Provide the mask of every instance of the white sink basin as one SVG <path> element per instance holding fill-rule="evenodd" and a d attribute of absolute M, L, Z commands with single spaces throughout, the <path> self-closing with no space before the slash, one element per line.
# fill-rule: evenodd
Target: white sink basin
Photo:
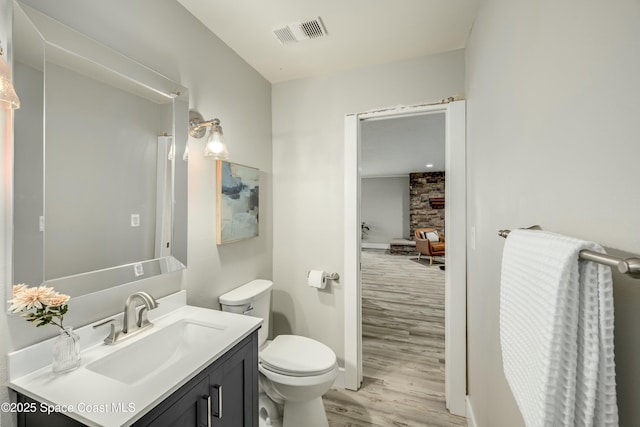
<path fill-rule="evenodd" d="M 86 369 L 107 377 L 129 385 L 141 383 L 159 373 L 169 370 L 175 366 L 188 363 L 202 353 L 206 353 L 219 338 L 225 328 L 223 327 L 186 320 L 182 320 L 169 326 L 155 331 L 151 329 L 147 332 L 142 332 L 140 338 L 134 342 L 117 344 L 123 347 L 108 355 L 88 364 Z"/>
<path fill-rule="evenodd" d="M 107 334 L 106 328 L 95 329 L 91 324 L 77 330 L 85 349 L 81 353 L 81 365 L 78 369 L 62 374 L 53 373 L 50 364 L 52 339 L 9 354 L 13 374 L 9 382 L 11 388 L 36 400 L 53 405 L 57 408 L 74 408 L 64 414 L 90 427 L 114 426 L 130 426 L 200 372 L 215 361 L 243 339 L 260 327 L 263 319 L 186 305 L 186 291 L 181 291 L 159 300 L 160 304 L 158 308 L 149 312 L 149 320 L 154 323 L 153 327 L 114 345 L 104 345 L 103 340 Z M 135 408 L 134 411 L 122 410 L 121 403 L 127 408 Z M 35 361 L 39 364 L 30 368 L 29 361 Z"/>

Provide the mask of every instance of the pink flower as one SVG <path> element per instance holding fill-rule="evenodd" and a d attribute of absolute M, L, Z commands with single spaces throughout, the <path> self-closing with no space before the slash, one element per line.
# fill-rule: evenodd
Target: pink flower
<path fill-rule="evenodd" d="M 18 285 L 13 285 L 12 290 L 12 296 L 16 297 L 15 296 L 16 294 L 22 292 L 27 289 L 28 289 L 28 286 L 24 284 L 16 284 Z"/>
<path fill-rule="evenodd" d="M 35 287 L 29 287 L 24 284 L 13 285 L 12 291 L 13 297 L 9 302 L 11 305 L 9 309 L 11 313 L 17 313 L 22 312 L 22 315 L 28 322 L 35 323 L 37 327 L 50 324 L 60 327 L 64 331 L 63 318 L 68 310 L 66 305 L 71 296 L 56 292 L 52 287 L 43 286 Z M 29 311 L 35 308 L 35 312 Z"/>
<path fill-rule="evenodd" d="M 70 297 L 71 296 L 64 294 L 56 293 L 52 296 L 45 302 L 44 303 L 50 306 L 54 307 L 58 307 L 64 305 L 69 301 Z"/>
<path fill-rule="evenodd" d="M 27 287 L 19 289 L 18 292 L 14 293 L 13 298 L 9 301 L 11 305 L 9 309 L 13 314 L 25 310 L 29 310 L 33 308 L 42 309 L 56 293 L 52 288 L 44 286 L 40 286 L 38 287 Z"/>

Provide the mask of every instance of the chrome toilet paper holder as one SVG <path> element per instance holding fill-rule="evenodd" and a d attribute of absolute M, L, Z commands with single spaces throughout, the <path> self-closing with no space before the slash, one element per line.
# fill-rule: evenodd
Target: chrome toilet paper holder
<path fill-rule="evenodd" d="M 334 272 L 330 274 L 327 274 L 323 277 L 326 278 L 328 280 L 339 280 L 340 278 L 339 274 L 336 272 Z M 308 271 L 307 276 L 308 278 L 311 271 L 312 270 Z"/>
<path fill-rule="evenodd" d="M 340 277 L 338 273 L 337 272 L 333 272 L 333 273 L 327 275 L 326 278 L 329 280 L 339 280 Z"/>

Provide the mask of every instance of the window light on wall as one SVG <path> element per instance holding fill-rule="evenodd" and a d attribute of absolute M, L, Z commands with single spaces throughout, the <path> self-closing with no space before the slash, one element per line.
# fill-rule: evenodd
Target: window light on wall
<path fill-rule="evenodd" d="M 11 76 L 11 71 L 3 55 L 3 50 L 0 44 L 0 101 L 3 105 L 5 107 L 12 109 L 16 109 L 20 108 L 20 101 L 15 91 Z"/>

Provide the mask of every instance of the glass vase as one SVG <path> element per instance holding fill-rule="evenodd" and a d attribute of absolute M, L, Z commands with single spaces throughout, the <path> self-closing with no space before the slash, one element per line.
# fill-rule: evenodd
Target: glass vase
<path fill-rule="evenodd" d="M 68 327 L 60 331 L 60 335 L 55 340 L 53 346 L 53 351 L 52 372 L 57 373 L 67 372 L 78 368 L 80 365 L 80 351 L 79 336 L 73 332 L 73 327 Z"/>

